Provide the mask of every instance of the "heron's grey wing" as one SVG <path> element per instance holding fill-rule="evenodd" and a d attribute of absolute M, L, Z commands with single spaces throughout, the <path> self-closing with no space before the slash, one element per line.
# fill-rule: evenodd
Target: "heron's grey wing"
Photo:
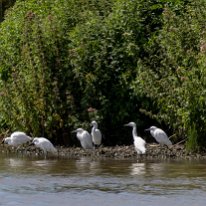
<path fill-rule="evenodd" d="M 44 141 L 43 144 L 43 146 L 47 152 L 50 152 L 55 153 L 56 151 L 56 149 L 52 143 L 48 140 L 49 141 Z"/>
<path fill-rule="evenodd" d="M 155 138 L 157 141 L 158 142 L 161 144 L 171 145 L 172 143 L 169 139 L 166 133 L 162 130 L 158 129 L 155 133 Z"/>
<path fill-rule="evenodd" d="M 101 144 L 102 138 L 102 134 L 100 130 L 98 129 L 96 129 L 95 132 L 95 144 L 99 144 L 97 145 Z"/>
<path fill-rule="evenodd" d="M 17 135 L 15 135 L 12 137 L 12 141 L 17 145 L 17 144 L 21 144 L 25 143 L 30 140 L 27 135 L 21 134 Z"/>
<path fill-rule="evenodd" d="M 86 133 L 85 137 L 84 141 L 85 139 L 85 144 L 86 148 L 89 148 L 87 149 L 92 148 L 93 148 L 92 142 L 92 138 L 90 134 L 88 133 Z"/>

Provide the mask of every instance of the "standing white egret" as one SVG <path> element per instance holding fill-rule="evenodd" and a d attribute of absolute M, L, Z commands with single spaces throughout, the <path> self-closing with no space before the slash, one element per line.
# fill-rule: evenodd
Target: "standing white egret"
<path fill-rule="evenodd" d="M 91 135 L 85 130 L 81 128 L 78 128 L 72 132 L 75 132 L 76 134 L 76 136 L 80 142 L 80 143 L 82 147 L 82 148 L 87 149 L 91 149 L 93 148 L 92 139 Z"/>
<path fill-rule="evenodd" d="M 164 145 L 171 146 L 172 144 L 172 143 L 169 139 L 167 135 L 162 129 L 158 128 L 155 126 L 151 126 L 151 127 L 145 130 L 146 131 L 150 131 L 150 133 L 160 145 Z"/>
<path fill-rule="evenodd" d="M 10 137 L 7 137 L 2 140 L 2 144 L 3 143 L 16 147 L 17 147 L 28 142 L 32 140 L 30 136 L 29 138 L 28 134 L 27 136 L 26 133 L 18 131 L 14 132 L 13 132 Z"/>
<path fill-rule="evenodd" d="M 47 155 L 47 153 L 51 153 L 56 154 L 57 152 L 57 150 L 53 145 L 47 138 L 41 137 L 35 137 L 32 142 L 36 147 L 41 149 L 42 151 L 43 149 L 44 154 Z"/>
<path fill-rule="evenodd" d="M 92 121 L 91 124 L 91 126 L 93 126 L 91 131 L 92 141 L 95 147 L 96 146 L 97 146 L 101 145 L 102 140 L 102 136 L 101 132 L 98 128 L 98 125 L 96 121 Z"/>
<path fill-rule="evenodd" d="M 144 139 L 143 139 L 139 136 L 137 136 L 136 124 L 133 122 L 129 122 L 129 123 L 124 125 L 124 126 L 128 126 L 133 127 L 132 133 L 134 141 L 135 151 L 136 149 L 137 154 L 145 154 L 146 152 L 146 143 Z"/>

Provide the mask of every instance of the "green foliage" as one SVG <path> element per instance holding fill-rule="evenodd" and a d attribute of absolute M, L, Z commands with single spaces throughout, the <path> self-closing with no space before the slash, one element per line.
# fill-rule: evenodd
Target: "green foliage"
<path fill-rule="evenodd" d="M 148 119 L 154 119 L 163 125 L 167 125 L 181 138 L 188 137 L 186 145 L 189 150 L 201 150 L 206 144 L 204 136 L 206 132 L 205 78 L 206 74 L 205 63 L 206 44 L 205 27 L 206 5 L 205 1 L 169 0 L 128 1 L 124 0 L 55 0 L 51 1 L 43 0 L 29 0 L 25 1 L 17 0 L 14 6 L 10 8 L 6 14 L 5 19 L 0 25 L 0 96 L 1 116 L 0 123 L 2 127 L 16 129 L 25 130 L 33 135 L 44 135 L 61 144 L 69 143 L 70 130 L 80 126 L 89 129 L 89 122 L 94 119 L 98 121 L 107 139 L 108 144 L 125 144 L 130 141 L 125 138 L 123 124 L 129 121 L 136 121 L 139 127 L 149 126 Z"/>
<path fill-rule="evenodd" d="M 155 36 L 148 42 L 147 51 L 151 58 L 139 61 L 139 75 L 137 79 L 137 83 L 147 96 L 152 99 L 156 106 L 159 110 L 155 117 L 173 127 L 178 135 L 182 137 L 187 135 L 187 148 L 190 150 L 202 149 L 206 145 L 205 136 L 206 130 L 205 126 L 206 122 L 205 114 L 205 76 L 206 72 L 205 65 L 205 20 L 205 11 L 206 5 L 205 1 L 196 1 L 187 4 L 184 8 L 180 5 L 179 9 L 171 7 L 165 6 L 163 16 L 163 27 L 159 32 L 159 34 Z"/>
<path fill-rule="evenodd" d="M 7 18 L 1 25 L 0 53 L 1 87 L 1 97 L 0 102 L 1 106 L 2 126 L 5 121 L 8 127 L 15 129 L 25 130 L 34 135 L 45 135 L 56 140 L 56 142 L 62 143 L 69 142 L 63 137 L 69 138 L 71 128 L 79 126 L 89 127 L 90 118 L 97 118 L 101 119 L 98 112 L 87 112 L 90 104 L 87 98 L 86 91 L 78 70 L 72 62 L 76 62 L 75 49 L 72 42 L 76 41 L 75 36 L 73 41 L 72 33 L 81 25 L 87 25 L 91 18 L 96 16 L 100 19 L 107 15 L 110 10 L 111 1 L 64 1 L 58 0 L 51 2 L 44 0 L 38 2 L 30 0 L 31 1 L 18 1 L 15 5 L 9 12 Z M 86 87 L 90 83 L 86 77 Z"/>
<path fill-rule="evenodd" d="M 33 7 L 33 4 L 26 4 L 20 2 L 14 6 L 14 12 L 21 7 L 21 12 L 15 14 L 11 12 L 11 16 L 2 23 L 2 36 L 5 36 L 1 40 L 1 80 L 2 90 L 1 101 L 2 115 L 10 127 L 25 130 L 25 129 L 34 135 L 46 135 L 50 138 L 56 136 L 59 132 L 63 133 L 70 125 L 69 118 L 73 118 L 72 111 L 68 118 L 68 113 L 73 109 L 73 101 L 69 90 L 71 86 L 66 78 L 71 78 L 70 66 L 67 62 L 68 53 L 66 45 L 68 44 L 65 33 L 69 24 L 67 21 L 64 5 L 60 5 L 61 13 L 51 9 L 52 6 L 56 7 L 55 3 L 52 5 L 39 4 L 39 7 Z"/>

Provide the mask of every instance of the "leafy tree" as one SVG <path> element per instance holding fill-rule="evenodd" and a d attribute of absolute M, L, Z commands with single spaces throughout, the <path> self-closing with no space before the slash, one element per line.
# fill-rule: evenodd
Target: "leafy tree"
<path fill-rule="evenodd" d="M 205 28 L 205 1 L 194 1 L 186 5 L 183 10 L 181 5 L 179 9 L 167 7 L 164 8 L 164 18 L 163 27 L 157 36 L 154 36 L 150 41 L 147 48 L 148 53 L 151 55 L 151 59 L 144 59 L 140 61 L 139 68 L 139 75 L 137 79 L 137 83 L 143 90 L 146 95 L 151 98 L 159 110 L 155 117 L 165 122 L 173 127 L 177 135 L 182 137 L 187 135 L 187 148 L 194 151 L 204 148 L 206 144 L 205 137 L 205 100 L 205 82 L 204 78 L 205 74 L 205 65 L 204 61 L 205 57 L 204 49 L 205 36 L 204 32 Z"/>
<path fill-rule="evenodd" d="M 85 116 L 86 106 L 79 105 L 78 99 L 75 99 L 78 86 L 82 86 L 77 77 L 78 74 L 72 63 L 73 53 L 70 43 L 70 33 L 77 24 L 84 25 L 87 21 L 87 14 L 94 13 L 102 16 L 106 15 L 109 4 L 109 1 L 105 1 L 105 8 L 103 2 L 97 1 L 62 1 L 58 0 L 51 2 L 44 0 L 36 2 L 31 1 L 18 1 L 15 5 L 9 12 L 7 18 L 1 25 L 0 53 L 1 87 L 1 96 L 0 103 L 2 107 L 1 113 L 2 117 L 2 125 L 5 121 L 7 126 L 16 129 L 25 130 L 36 136 L 43 135 L 53 139 L 59 143 L 64 143 L 68 142 L 71 128 L 78 126 L 80 123 L 87 126 L 89 125 L 81 119 Z M 101 15 L 97 9 L 101 7 Z M 84 99 L 84 95 L 80 98 Z"/>
<path fill-rule="evenodd" d="M 61 144 L 72 144 L 71 129 L 81 126 L 90 130 L 89 122 L 94 119 L 101 123 L 101 128 L 107 139 L 106 144 L 128 144 L 132 139 L 125 138 L 123 124 L 129 121 L 136 121 L 139 128 L 143 128 L 155 119 L 160 125 L 166 125 L 175 131 L 181 139 L 187 136 L 187 147 L 191 150 L 197 150 L 205 146 L 204 136 L 205 132 L 205 83 L 204 79 L 205 73 L 205 1 L 172 0 L 138 1 L 112 0 L 56 0 L 50 1 L 44 0 L 36 1 L 32 0 L 24 1 L 18 0 L 8 11 L 4 20 L 0 25 L 0 83 L 1 127 L 24 130 L 36 136 L 44 135 Z"/>

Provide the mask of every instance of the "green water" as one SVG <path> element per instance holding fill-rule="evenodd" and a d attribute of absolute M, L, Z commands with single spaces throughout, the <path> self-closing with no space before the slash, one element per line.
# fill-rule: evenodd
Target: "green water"
<path fill-rule="evenodd" d="M 9 156 L 0 156 L 0 205 L 9 206 L 13 205 L 38 206 L 75 205 L 94 206 L 98 205 L 105 206 L 132 206 L 136 205 L 141 206 L 185 206 L 191 205 L 200 206 L 205 205 L 206 199 L 206 162 L 179 161 L 160 161 L 138 162 L 135 160 L 115 160 L 111 159 L 95 160 L 90 158 L 68 159 L 43 159 Z"/>

